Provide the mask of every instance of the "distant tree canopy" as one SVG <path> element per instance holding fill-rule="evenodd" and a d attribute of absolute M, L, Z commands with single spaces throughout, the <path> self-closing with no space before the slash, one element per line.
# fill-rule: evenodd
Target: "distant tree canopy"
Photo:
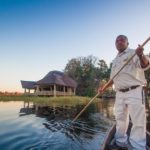
<path fill-rule="evenodd" d="M 110 68 L 109 68 L 104 60 L 99 60 L 94 56 L 90 56 L 92 55 L 85 57 L 80 57 L 71 59 L 67 64 L 64 70 L 65 74 L 69 75 L 71 77 L 75 80 L 77 81 L 78 85 L 76 93 L 77 95 L 86 96 L 93 96 L 96 94 L 98 85 L 99 85 L 99 81 L 102 80 L 102 79 L 107 81 L 109 79 L 110 73 Z"/>

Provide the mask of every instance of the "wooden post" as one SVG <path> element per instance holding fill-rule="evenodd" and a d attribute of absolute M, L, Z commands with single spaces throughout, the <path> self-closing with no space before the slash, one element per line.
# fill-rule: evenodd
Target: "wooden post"
<path fill-rule="evenodd" d="M 39 92 L 39 85 L 37 85 L 36 88 L 35 95 L 37 96 Z"/>
<path fill-rule="evenodd" d="M 49 97 L 51 94 L 51 84 L 49 87 Z"/>
<path fill-rule="evenodd" d="M 63 86 L 64 95 L 65 97 L 65 86 Z"/>
<path fill-rule="evenodd" d="M 24 90 L 24 93 L 26 93 L 26 87 Z"/>
<path fill-rule="evenodd" d="M 54 97 L 56 97 L 56 84 L 54 84 Z"/>
<path fill-rule="evenodd" d="M 76 94 L 76 88 L 74 88 L 74 97 Z"/>
<path fill-rule="evenodd" d="M 39 92 L 39 85 L 36 86 L 36 91 Z"/>
<path fill-rule="evenodd" d="M 72 90 L 70 86 L 69 88 L 69 94 L 71 97 L 72 94 Z"/>

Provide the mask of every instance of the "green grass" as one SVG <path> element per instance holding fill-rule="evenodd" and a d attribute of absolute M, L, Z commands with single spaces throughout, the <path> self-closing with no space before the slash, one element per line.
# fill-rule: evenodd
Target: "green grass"
<path fill-rule="evenodd" d="M 69 96 L 63 97 L 65 96 L 59 97 L 43 97 L 27 96 L 0 96 L 0 101 L 18 101 L 33 102 L 39 104 L 37 103 L 42 104 L 47 104 L 51 105 L 52 104 L 59 105 L 63 104 L 62 105 L 66 104 L 69 105 L 82 105 L 82 104 L 84 105 L 88 103 L 91 98 L 87 97 L 75 96 Z M 98 99 L 93 100 L 96 101 L 98 101 Z"/>

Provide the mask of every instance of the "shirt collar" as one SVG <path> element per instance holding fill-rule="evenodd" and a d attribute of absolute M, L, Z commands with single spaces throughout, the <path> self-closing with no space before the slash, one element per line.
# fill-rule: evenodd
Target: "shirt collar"
<path fill-rule="evenodd" d="M 128 52 L 129 50 L 129 48 L 126 49 L 122 52 L 117 54 L 117 57 L 119 57 L 124 54 Z"/>

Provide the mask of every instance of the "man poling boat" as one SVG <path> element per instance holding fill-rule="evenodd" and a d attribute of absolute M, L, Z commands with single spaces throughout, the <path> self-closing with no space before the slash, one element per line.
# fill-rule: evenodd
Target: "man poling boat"
<path fill-rule="evenodd" d="M 128 38 L 124 35 L 119 35 L 116 39 L 116 40 L 115 44 L 118 51 L 118 53 L 116 57 L 113 61 L 111 70 L 111 74 L 110 78 L 112 79 L 106 86 L 102 87 L 99 88 L 99 92 L 102 93 L 110 86 L 114 84 L 115 89 L 116 93 L 115 107 L 116 129 L 115 136 L 114 134 L 116 148 L 127 149 L 128 145 L 131 145 L 132 149 L 135 150 L 146 150 L 146 124 L 145 101 L 145 96 L 143 88 L 143 86 L 147 85 L 144 73 L 145 70 L 149 69 L 150 65 L 150 58 L 143 54 L 144 49 L 143 48 L 144 44 L 140 46 L 140 44 L 137 49 L 134 50 L 129 48 Z M 131 129 L 130 136 L 127 135 L 127 131 L 129 123 L 129 114 L 132 122 L 132 127 Z M 120 71 L 120 68 L 122 68 L 123 64 L 126 64 L 124 68 Z M 149 38 L 146 40 L 149 41 Z M 114 145 L 111 147 L 114 148 Z M 129 62 L 129 58 L 131 58 L 130 60 Z M 127 64 L 125 63 L 128 62 Z"/>

